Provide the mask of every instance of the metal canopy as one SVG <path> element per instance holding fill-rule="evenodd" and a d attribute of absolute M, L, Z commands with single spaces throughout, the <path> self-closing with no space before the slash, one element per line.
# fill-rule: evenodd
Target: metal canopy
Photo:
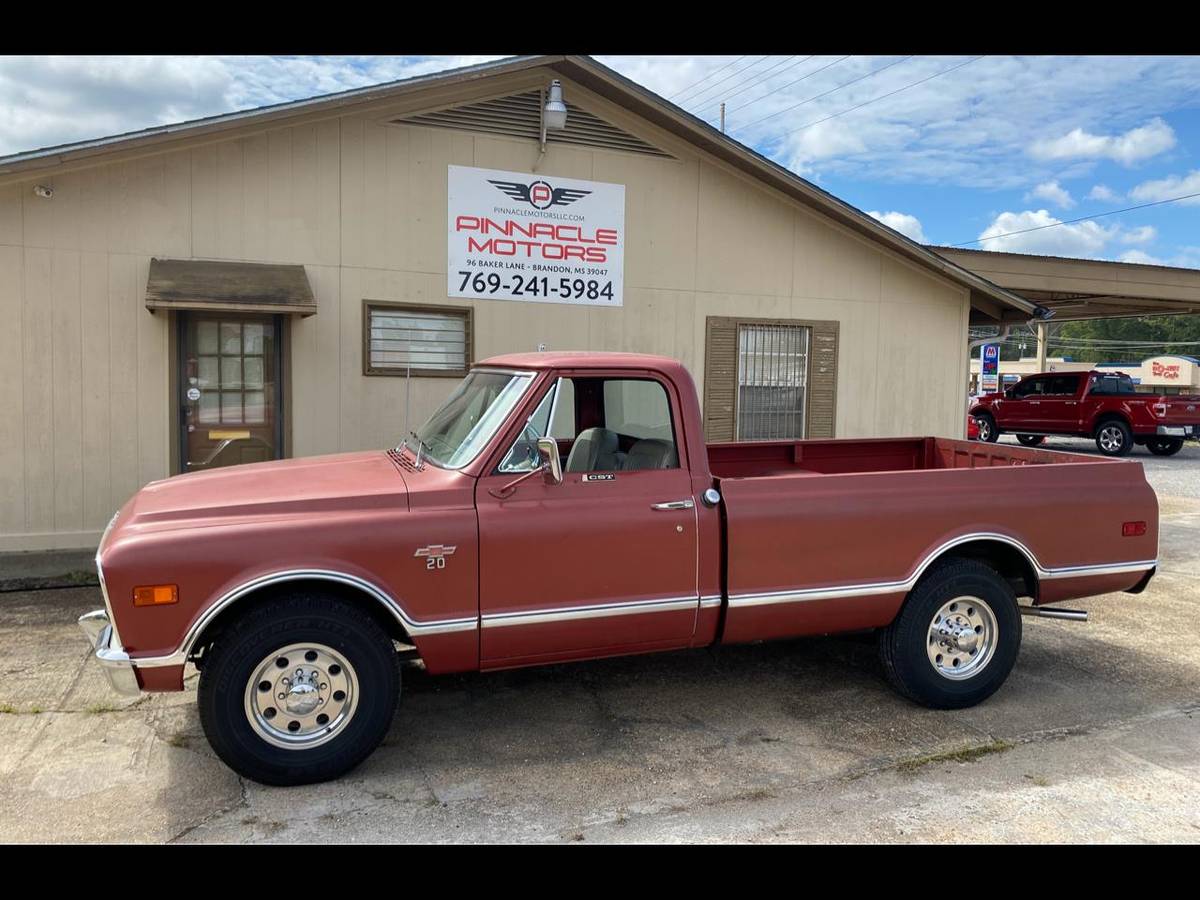
<path fill-rule="evenodd" d="M 1200 270 L 1132 263 L 1044 256 L 931 246 L 934 252 L 998 285 L 1053 311 L 1055 321 L 1134 316 L 1200 314 Z"/>
<path fill-rule="evenodd" d="M 251 313 L 278 313 L 308 316 L 317 313 L 317 305 L 303 266 L 232 262 L 151 259 L 146 297 L 147 309 L 217 310 Z"/>

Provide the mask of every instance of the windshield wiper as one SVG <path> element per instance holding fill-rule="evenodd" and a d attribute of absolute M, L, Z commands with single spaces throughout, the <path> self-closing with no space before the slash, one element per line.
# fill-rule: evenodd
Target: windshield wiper
<path fill-rule="evenodd" d="M 414 431 L 410 431 L 410 436 L 416 440 L 417 448 L 415 455 L 415 464 L 418 469 L 421 469 L 422 459 L 422 448 L 432 454 L 432 446 L 428 444 Z"/>

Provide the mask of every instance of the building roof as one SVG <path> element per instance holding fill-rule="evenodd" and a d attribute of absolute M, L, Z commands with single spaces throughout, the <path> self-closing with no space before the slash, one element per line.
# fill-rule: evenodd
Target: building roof
<path fill-rule="evenodd" d="M 305 99 L 0 157 L 0 181 L 34 176 L 62 165 L 106 161 L 112 155 L 132 151 L 167 150 L 183 141 L 254 125 L 281 123 L 292 117 L 323 112 L 335 113 L 433 87 L 494 77 L 537 68 L 548 68 L 746 173 L 862 235 L 970 290 L 973 311 L 993 321 L 1020 321 L 1052 315 L 1044 307 L 919 244 L 734 139 L 676 105 L 587 56 L 542 55 L 516 57 Z"/>
<path fill-rule="evenodd" d="M 1200 270 L 1147 264 L 932 246 L 931 250 L 1003 287 L 1015 292 L 1052 310 L 1057 320 L 1200 313 Z"/>

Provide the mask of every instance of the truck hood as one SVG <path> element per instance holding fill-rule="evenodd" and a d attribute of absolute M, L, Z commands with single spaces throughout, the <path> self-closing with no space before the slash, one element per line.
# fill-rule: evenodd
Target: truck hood
<path fill-rule="evenodd" d="M 385 452 L 376 450 L 233 466 L 200 473 L 190 473 L 151 483 L 134 495 L 121 517 L 121 526 L 200 526 L 237 519 L 330 511 L 408 508 L 408 494 L 404 479 Z"/>

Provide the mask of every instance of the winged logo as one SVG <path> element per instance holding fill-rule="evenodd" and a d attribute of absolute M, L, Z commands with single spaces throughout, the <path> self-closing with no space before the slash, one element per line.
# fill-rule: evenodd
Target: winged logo
<path fill-rule="evenodd" d="M 528 203 L 536 209 L 544 209 L 554 206 L 564 206 L 574 202 L 591 193 L 592 191 L 566 188 L 554 188 L 545 181 L 535 181 L 529 184 L 492 180 L 488 181 L 511 198 L 518 201 Z"/>

